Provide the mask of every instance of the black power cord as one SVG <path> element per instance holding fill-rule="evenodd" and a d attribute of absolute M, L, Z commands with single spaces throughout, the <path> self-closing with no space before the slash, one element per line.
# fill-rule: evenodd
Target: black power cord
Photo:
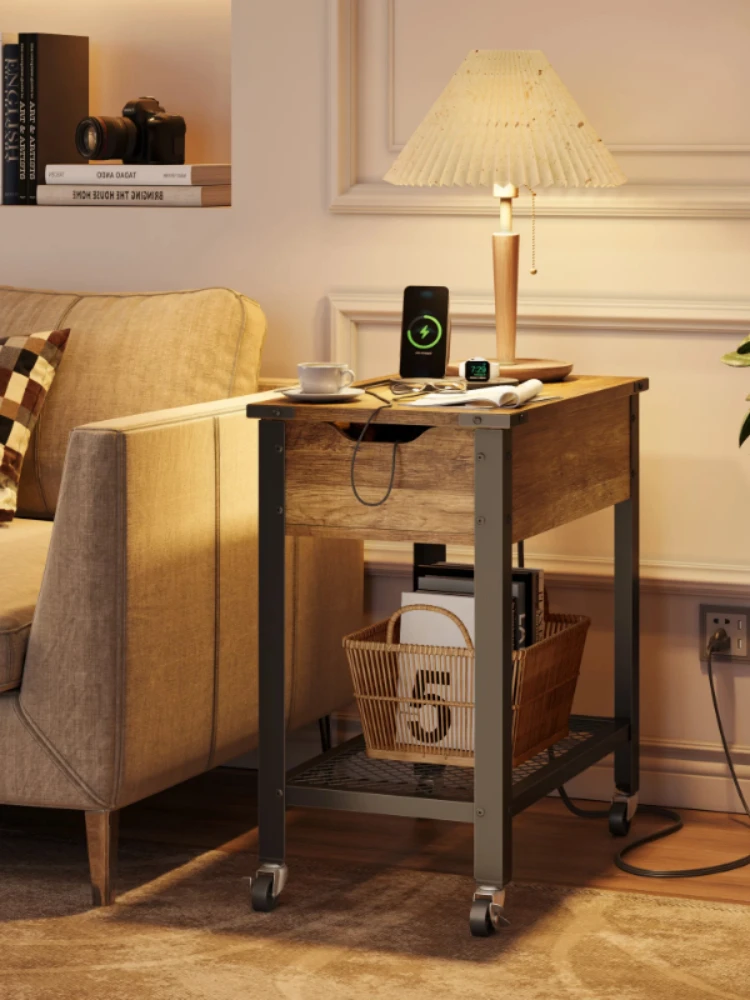
<path fill-rule="evenodd" d="M 352 455 L 350 467 L 350 482 L 352 491 L 357 501 L 364 506 L 371 507 L 378 507 L 384 505 L 391 495 L 395 481 L 396 465 L 398 450 L 398 442 L 394 442 L 392 453 L 390 479 L 385 493 L 381 499 L 376 501 L 365 500 L 359 493 L 355 480 L 355 470 L 357 457 L 361 446 L 368 431 L 380 412 L 393 406 L 393 400 L 388 400 L 369 388 L 364 391 L 379 400 L 383 405 L 371 412 L 356 442 Z"/>
<path fill-rule="evenodd" d="M 684 824 L 678 812 L 667 808 L 647 805 L 639 808 L 638 812 L 661 817 L 670 821 L 669 826 L 630 843 L 615 856 L 614 862 L 618 868 L 630 874 L 642 877 L 668 879 L 697 877 L 728 872 L 750 865 L 750 855 L 721 864 L 690 869 L 654 870 L 635 866 L 624 860 L 625 856 L 646 845 L 668 837 L 680 831 Z M 727 649 L 729 639 L 724 628 L 717 630 L 710 638 L 707 648 L 709 682 L 713 707 L 724 753 L 733 783 L 746 816 L 750 819 L 750 810 L 739 781 L 726 736 L 716 693 L 713 669 L 713 654 Z M 609 817 L 609 810 L 593 809 L 583 809 L 572 802 L 564 787 L 559 787 L 559 794 L 566 807 L 576 816 L 588 819 Z"/>

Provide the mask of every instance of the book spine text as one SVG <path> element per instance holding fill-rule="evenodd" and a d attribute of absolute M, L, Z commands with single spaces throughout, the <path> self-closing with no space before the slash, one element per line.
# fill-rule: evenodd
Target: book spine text
<path fill-rule="evenodd" d="M 29 66 L 28 83 L 28 153 L 27 176 L 27 203 L 36 205 L 37 197 L 37 142 L 38 130 L 37 107 L 37 38 L 33 33 L 29 36 L 28 49 L 28 62 Z"/>
<path fill-rule="evenodd" d="M 40 185 L 38 189 L 38 203 L 46 205 L 70 205 L 93 206 L 97 205 L 163 207 L 177 206 L 201 207 L 203 199 L 201 187 L 125 187 L 96 185 L 86 186 L 64 185 Z"/>
<path fill-rule="evenodd" d="M 19 38 L 19 68 L 20 74 L 19 97 L 19 204 L 25 204 L 27 200 L 27 168 L 28 146 L 27 136 L 28 128 L 28 83 L 28 36 L 22 34 Z"/>
<path fill-rule="evenodd" d="M 20 70 L 19 47 L 18 43 L 6 43 L 3 47 L 3 181 L 2 203 L 6 205 L 15 205 L 19 203 L 20 124 L 19 118 L 21 74 Z"/>
<path fill-rule="evenodd" d="M 191 167 L 158 166 L 154 165 L 104 164 L 99 165 L 82 163 L 78 164 L 47 165 L 45 173 L 46 184 L 129 186 L 143 185 L 168 186 L 188 186 L 193 184 Z"/>

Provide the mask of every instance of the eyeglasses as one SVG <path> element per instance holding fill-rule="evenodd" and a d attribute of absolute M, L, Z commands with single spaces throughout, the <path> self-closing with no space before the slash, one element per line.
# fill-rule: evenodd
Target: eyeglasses
<path fill-rule="evenodd" d="M 461 393 L 466 391 L 467 383 L 461 379 L 448 379 L 427 381 L 402 379 L 403 380 L 392 380 L 389 387 L 393 396 L 399 398 L 416 396 L 428 393 Z"/>

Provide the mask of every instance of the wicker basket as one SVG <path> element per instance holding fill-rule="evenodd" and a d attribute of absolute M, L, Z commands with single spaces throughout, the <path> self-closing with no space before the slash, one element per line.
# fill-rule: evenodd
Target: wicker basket
<path fill-rule="evenodd" d="M 411 605 L 396 612 L 392 617 L 345 637 L 344 642 L 369 757 L 419 762 L 474 766 L 474 648 L 464 624 L 451 611 L 431 605 Z M 570 715 L 590 618 L 568 615 L 547 615 L 544 639 L 529 647 L 513 652 L 513 765 L 517 766 L 568 735 Z M 399 644 L 401 614 L 419 610 L 443 614 L 453 620 L 461 632 L 467 648 Z"/>

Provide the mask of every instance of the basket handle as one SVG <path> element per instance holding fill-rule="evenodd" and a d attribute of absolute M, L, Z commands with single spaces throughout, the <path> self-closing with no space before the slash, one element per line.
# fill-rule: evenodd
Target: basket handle
<path fill-rule="evenodd" d="M 463 621 L 456 615 L 452 612 L 444 608 L 438 606 L 425 604 L 413 604 L 397 610 L 391 617 L 388 622 L 386 641 L 389 646 L 393 643 L 393 635 L 396 623 L 404 613 L 415 611 L 425 611 L 438 613 L 444 615 L 454 622 L 459 629 L 468 649 L 473 650 L 474 646 L 469 633 Z"/>

